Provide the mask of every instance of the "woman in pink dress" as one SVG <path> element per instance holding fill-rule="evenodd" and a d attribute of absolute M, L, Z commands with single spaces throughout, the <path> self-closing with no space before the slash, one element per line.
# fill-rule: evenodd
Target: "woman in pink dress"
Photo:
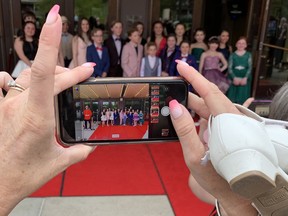
<path fill-rule="evenodd" d="M 69 68 L 73 68 L 81 65 L 86 62 L 87 62 L 86 57 L 86 51 L 88 46 L 92 44 L 90 37 L 89 24 L 88 19 L 84 18 L 82 18 L 79 22 L 77 35 L 74 36 L 72 43 L 72 48 L 73 58 L 69 66 Z"/>

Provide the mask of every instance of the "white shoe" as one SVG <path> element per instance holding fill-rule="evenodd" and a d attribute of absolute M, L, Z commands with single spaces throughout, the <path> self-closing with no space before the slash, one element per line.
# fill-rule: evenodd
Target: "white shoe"
<path fill-rule="evenodd" d="M 279 165 L 284 172 L 288 173 L 288 122 L 284 121 L 275 120 L 261 117 L 257 114 L 247 108 L 237 104 L 235 104 L 236 108 L 242 113 L 245 115 L 258 121 L 264 121 L 265 127 L 266 132 L 267 132 L 269 137 L 275 148 L 279 163 Z"/>
<path fill-rule="evenodd" d="M 275 137 L 276 132 L 265 125 L 265 120 L 257 115 L 252 118 L 243 115 L 229 114 L 221 114 L 215 117 L 210 117 L 208 125 L 209 135 L 209 148 L 211 161 L 215 169 L 230 185 L 233 191 L 251 200 L 257 209 L 264 215 L 274 215 L 276 216 L 287 215 L 288 209 L 288 177 L 284 171 L 280 168 L 276 151 L 275 152 L 274 142 L 270 139 Z M 271 133 L 274 137 L 269 137 Z M 271 131 L 268 134 L 267 130 Z"/>

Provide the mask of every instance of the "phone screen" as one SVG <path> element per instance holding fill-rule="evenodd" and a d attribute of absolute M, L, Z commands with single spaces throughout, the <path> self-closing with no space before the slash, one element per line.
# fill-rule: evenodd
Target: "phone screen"
<path fill-rule="evenodd" d="M 170 140 L 174 140 L 178 139 L 170 118 L 169 107 L 169 103 L 173 98 L 186 107 L 188 90 L 186 82 L 181 79 L 164 81 L 161 79 L 154 81 L 136 82 L 127 80 L 110 83 L 92 82 L 79 84 L 61 93 L 58 97 L 58 107 L 59 123 L 60 127 L 59 131 L 62 142 L 69 144 L 81 143 L 98 144 L 104 144 L 122 142 L 126 142 Z"/>

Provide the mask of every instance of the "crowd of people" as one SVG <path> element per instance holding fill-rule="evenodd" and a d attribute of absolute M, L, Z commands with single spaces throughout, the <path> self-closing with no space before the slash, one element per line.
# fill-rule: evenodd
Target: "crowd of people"
<path fill-rule="evenodd" d="M 195 125 L 188 110 L 175 100 L 170 101 L 169 105 L 172 122 L 179 138 L 185 162 L 191 174 L 199 185 L 199 190 L 202 195 L 206 192 L 215 200 L 217 212 L 212 215 L 245 215 L 249 216 L 264 215 L 286 215 L 288 210 L 288 202 L 286 198 L 286 190 L 288 186 L 287 165 L 287 129 L 288 125 L 287 110 L 288 84 L 284 85 L 275 96 L 271 104 L 270 120 L 263 118 L 243 107 L 234 104 L 212 83 L 203 77 L 200 73 L 183 61 L 177 59 L 177 70 L 195 89 L 199 95 L 190 93 L 188 106 L 209 122 L 207 134 L 196 133 Z M 54 97 L 62 91 L 88 78 L 94 72 L 94 63 L 86 63 L 71 70 L 56 66 L 61 33 L 61 22 L 59 14 L 59 6 L 55 5 L 49 12 L 39 40 L 39 49 L 31 68 L 20 73 L 15 83 L 9 73 L 0 72 L 0 88 L 7 91 L 7 95 L 1 94 L 0 107 L 0 138 L 1 142 L 0 149 L 1 158 L 0 167 L 1 174 L 0 201 L 0 215 L 8 215 L 19 202 L 71 165 L 85 159 L 96 148 L 91 146 L 78 144 L 67 148 L 59 145 L 55 137 L 55 121 Z M 233 82 L 248 82 L 248 77 L 251 73 L 246 68 L 243 79 L 239 80 L 235 71 Z M 238 54 L 242 54 L 247 41 L 240 39 L 237 46 Z M 236 65 L 237 72 L 241 71 L 241 65 Z M 225 64 L 220 68 L 225 72 Z M 207 152 L 206 143 L 211 151 Z M 210 52 L 214 52 L 210 44 Z"/>
<path fill-rule="evenodd" d="M 94 116 L 92 111 L 88 105 L 86 105 L 84 110 L 83 111 L 84 129 L 88 129 L 92 130 L 92 122 L 94 122 L 99 125 L 102 125 L 102 127 L 107 126 L 111 126 L 115 125 L 124 126 L 128 125 L 129 126 L 135 126 L 139 125 L 141 126 L 144 124 L 145 118 L 143 111 L 138 109 L 133 109 L 132 107 L 128 108 L 121 109 L 107 108 L 103 109 L 99 114 L 98 110 Z"/>
<path fill-rule="evenodd" d="M 101 112 L 101 116 L 100 118 L 102 123 L 102 127 L 106 125 L 107 126 L 111 125 L 111 126 L 115 125 L 126 126 L 126 125 L 135 126 L 140 125 L 141 127 L 144 123 L 144 116 L 142 110 L 134 109 L 133 110 L 131 106 L 129 109 L 113 109 L 107 108 L 109 109 L 105 109 Z"/>
<path fill-rule="evenodd" d="M 229 43 L 229 32 L 224 30 L 218 35 L 207 39 L 203 28 L 198 28 L 194 31 L 193 38 L 189 39 L 185 33 L 186 31 L 184 23 L 177 23 L 174 28 L 176 33 L 165 35 L 165 25 L 160 21 L 155 21 L 152 25 L 151 35 L 145 39 L 143 35 L 144 29 L 144 24 L 139 21 L 135 22 L 131 28 L 127 32 L 128 37 L 123 39 L 123 26 L 121 21 L 113 21 L 110 26 L 110 34 L 105 38 L 106 32 L 103 28 L 96 25 L 86 18 L 81 18 L 78 23 L 77 30 L 73 36 L 69 31 L 69 21 L 66 16 L 62 16 L 62 26 L 61 47 L 58 53 L 58 65 L 72 69 L 86 62 L 92 62 L 96 63 L 92 77 L 141 77 L 164 76 L 179 76 L 175 60 L 181 60 L 192 66 L 202 74 L 207 79 L 217 85 L 222 92 L 226 94 L 233 102 L 242 104 L 246 99 L 250 97 L 252 75 L 252 58 L 251 53 L 246 50 L 247 45 L 247 41 L 245 37 L 240 37 L 236 44 L 236 48 L 235 53 Z M 23 32 L 15 41 L 15 50 L 20 60 L 16 66 L 12 75 L 15 79 L 23 69 L 31 66 L 38 48 L 38 38 L 36 33 L 35 18 L 34 14 L 29 13 L 29 19 L 25 16 Z"/>

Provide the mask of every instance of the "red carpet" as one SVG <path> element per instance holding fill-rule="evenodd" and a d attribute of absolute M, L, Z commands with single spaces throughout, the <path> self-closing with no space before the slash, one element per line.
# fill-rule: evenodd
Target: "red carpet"
<path fill-rule="evenodd" d="M 149 155 L 146 145 L 115 145 L 113 146 L 99 146 L 88 159 L 68 169 L 65 178 L 65 184 L 63 192 L 63 196 L 86 195 L 133 195 L 156 194 L 165 194 L 153 163 Z"/>
<path fill-rule="evenodd" d="M 33 197 L 37 197 L 54 196 L 59 196 L 61 191 L 62 175 L 62 173 L 60 174 L 51 180 L 37 191 L 32 194 L 31 196 Z"/>
<path fill-rule="evenodd" d="M 66 171 L 64 183 L 61 189 L 61 183 L 62 175 L 57 176 L 36 192 L 31 196 L 61 196 L 61 190 L 63 196 L 124 195 L 160 195 L 167 194 L 176 216 L 186 216 L 190 215 L 205 216 L 210 213 L 212 207 L 198 200 L 190 191 L 187 185 L 188 176 L 189 172 L 184 163 L 181 147 L 179 143 L 152 144 L 148 145 L 143 144 L 139 145 L 119 145 L 99 146 L 86 160 L 71 167 Z"/>
<path fill-rule="evenodd" d="M 140 126 L 129 126 L 131 125 L 121 126 L 117 125 L 111 126 L 112 125 L 106 126 L 106 125 L 102 127 L 103 126 L 98 126 L 94 133 L 91 135 L 89 139 L 91 140 L 98 139 L 102 140 L 113 139 L 117 140 L 118 139 L 141 139 L 144 135 L 148 128 L 147 121 L 144 125 Z M 111 136 L 114 134 L 115 136 L 116 134 L 119 136 L 115 137 Z"/>
<path fill-rule="evenodd" d="M 180 143 L 176 142 L 177 143 L 173 143 L 159 144 L 149 145 L 152 154 L 160 174 L 162 180 L 164 184 L 166 191 L 175 213 L 178 216 L 197 216 L 207 216 L 212 211 L 213 207 L 209 205 L 204 203 L 194 196 L 191 192 L 188 186 L 188 181 L 189 171 L 185 164 L 183 157 L 181 148 Z"/>

